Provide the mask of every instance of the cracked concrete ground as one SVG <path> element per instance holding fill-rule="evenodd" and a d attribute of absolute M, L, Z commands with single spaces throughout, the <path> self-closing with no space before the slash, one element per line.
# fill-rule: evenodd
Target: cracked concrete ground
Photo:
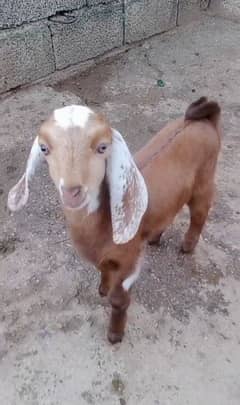
<path fill-rule="evenodd" d="M 240 144 L 239 140 L 240 96 L 239 78 L 240 74 L 240 28 L 236 23 L 219 18 L 205 17 L 204 19 L 160 36 L 155 37 L 121 55 L 107 60 L 85 72 L 58 83 L 54 87 L 41 85 L 18 91 L 2 99 L 0 105 L 1 126 L 0 131 L 0 218 L 1 224 L 0 247 L 0 399 L 1 405 L 83 405 L 87 404 L 122 405 L 202 405 L 240 405 L 240 211 Z M 217 174 L 218 194 L 202 239 L 193 255 L 184 256 L 179 253 L 179 246 L 188 222 L 188 214 L 185 210 L 164 235 L 161 246 L 149 248 L 141 277 L 135 285 L 127 332 L 123 344 L 112 347 L 105 337 L 110 308 L 97 295 L 98 273 L 76 256 L 66 233 L 57 195 L 47 173 L 46 166 L 35 176 L 28 207 L 18 214 L 10 215 L 5 207 L 8 190 L 21 175 L 30 146 L 40 124 L 54 108 L 71 103 L 86 103 L 96 110 L 104 112 L 115 126 L 124 134 L 133 152 L 168 120 L 182 114 L 189 103 L 201 95 L 207 95 L 217 99 L 222 105 L 224 133 L 222 151 Z M 157 85 L 158 79 L 164 80 L 164 88 Z"/>

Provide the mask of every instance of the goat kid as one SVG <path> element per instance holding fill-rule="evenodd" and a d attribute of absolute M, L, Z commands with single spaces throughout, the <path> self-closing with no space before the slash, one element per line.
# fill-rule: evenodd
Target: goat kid
<path fill-rule="evenodd" d="M 170 123 L 165 127 L 139 151 L 132 157 L 124 140 L 120 133 L 111 127 L 106 119 L 84 106 L 68 106 L 56 110 L 42 126 L 33 144 L 24 174 L 18 183 L 9 191 L 8 202 L 9 210 L 16 211 L 22 208 L 27 202 L 29 194 L 29 182 L 43 157 L 47 159 L 50 174 L 59 192 L 70 234 L 77 251 L 95 265 L 101 272 L 100 295 L 109 297 L 112 308 L 108 337 L 111 343 L 119 342 L 123 338 L 126 321 L 127 309 L 130 303 L 130 291 L 140 272 L 142 259 L 146 242 L 154 243 L 158 241 L 161 234 L 172 221 L 183 206 L 187 204 L 190 210 L 190 225 L 183 242 L 182 248 L 183 252 L 191 252 L 197 244 L 211 205 L 214 188 L 214 175 L 220 148 L 220 131 L 219 127 L 220 109 L 217 103 L 208 101 L 203 97 L 188 107 L 184 117 Z"/>

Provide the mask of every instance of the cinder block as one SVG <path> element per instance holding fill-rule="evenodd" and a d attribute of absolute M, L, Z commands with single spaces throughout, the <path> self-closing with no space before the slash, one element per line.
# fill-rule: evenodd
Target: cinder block
<path fill-rule="evenodd" d="M 238 0 L 212 0 L 211 3 L 209 11 L 214 13 L 215 14 L 238 21 L 240 20 L 240 1 Z"/>
<path fill-rule="evenodd" d="M 52 37 L 57 69 L 61 69 L 66 67 L 86 60 L 94 57 L 114 48 L 122 45 L 123 39 L 123 18 L 121 2 L 118 1 L 107 5 L 101 5 L 89 8 L 84 8 L 78 12 L 78 18 L 76 22 L 66 25 L 55 23 L 50 23 Z"/>
<path fill-rule="evenodd" d="M 6 91 L 19 85 L 25 84 L 47 75 L 55 70 L 55 65 L 50 32 L 48 26 L 43 23 L 35 23 L 15 29 L 0 31 L 0 92 Z"/>
<path fill-rule="evenodd" d="M 89 6 L 93 6 L 101 4 L 106 4 L 116 1 L 114 0 L 87 0 L 87 5 Z"/>
<path fill-rule="evenodd" d="M 180 0 L 179 4 L 179 8 L 178 25 L 186 24 L 187 23 L 197 19 L 200 17 L 202 10 L 200 7 L 200 1 L 202 0 Z"/>
<path fill-rule="evenodd" d="M 155 34 L 163 32 L 170 29 L 174 27 L 176 22 L 176 0 L 125 0 L 125 23 L 126 31 L 125 35 L 126 43 L 130 43 L 141 39 L 149 37 Z"/>
<path fill-rule="evenodd" d="M 39 20 L 50 16 L 56 14 L 57 11 L 76 9 L 78 9 L 86 5 L 86 0 L 0 0 L 0 28 L 7 28 L 17 26 L 22 24 Z"/>

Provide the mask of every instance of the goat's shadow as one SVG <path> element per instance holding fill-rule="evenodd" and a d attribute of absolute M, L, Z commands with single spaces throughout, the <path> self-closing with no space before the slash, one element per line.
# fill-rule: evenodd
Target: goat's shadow
<path fill-rule="evenodd" d="M 188 321 L 190 313 L 200 307 L 211 313 L 219 312 L 223 314 L 227 314 L 227 303 L 220 288 L 219 284 L 223 274 L 220 268 L 208 256 L 208 265 L 201 265 L 196 259 L 194 253 L 190 254 L 184 254 L 180 251 L 180 247 L 183 236 L 183 231 L 180 226 L 172 225 L 162 237 L 158 246 L 148 246 L 146 254 L 145 263 L 140 277 L 135 287 L 135 300 L 146 307 L 148 311 L 154 312 L 162 308 L 166 310 L 171 316 L 181 321 Z M 208 288 L 210 286 L 215 288 Z"/>

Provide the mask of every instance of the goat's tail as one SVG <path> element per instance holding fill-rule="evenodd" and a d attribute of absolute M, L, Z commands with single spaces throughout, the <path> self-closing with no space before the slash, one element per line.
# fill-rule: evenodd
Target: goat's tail
<path fill-rule="evenodd" d="M 221 111 L 220 107 L 218 103 L 214 101 L 210 101 L 205 97 L 201 97 L 201 98 L 191 104 L 186 111 L 185 116 L 185 120 L 198 121 L 203 119 L 207 119 L 216 127 L 218 123 L 220 116 Z"/>

